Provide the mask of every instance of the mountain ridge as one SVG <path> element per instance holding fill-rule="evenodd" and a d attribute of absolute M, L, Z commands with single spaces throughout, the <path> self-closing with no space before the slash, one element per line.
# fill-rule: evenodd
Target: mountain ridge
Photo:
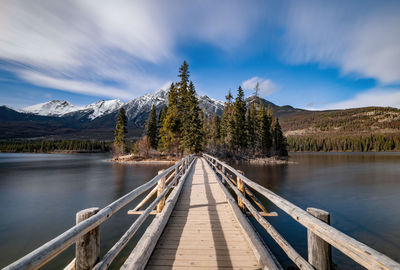
<path fill-rule="evenodd" d="M 128 138 L 137 138 L 144 134 L 144 128 L 152 106 L 155 105 L 158 113 L 168 102 L 168 90 L 161 89 L 154 93 L 141 96 L 124 103 L 117 99 L 111 100 L 101 100 L 82 107 L 75 106 L 67 101 L 55 100 L 30 106 L 20 110 L 0 105 L 0 139 L 43 138 L 101 139 L 106 140 L 111 140 L 113 136 L 113 131 L 119 111 L 122 106 L 126 111 L 128 122 Z M 279 118 L 283 130 L 287 136 L 304 136 L 328 133 L 338 135 L 343 134 L 372 133 L 386 133 L 400 132 L 400 110 L 393 108 L 371 107 L 341 110 L 317 111 L 310 111 L 293 107 L 289 105 L 279 106 L 269 101 L 259 97 L 252 96 L 245 99 L 247 104 L 260 101 L 266 106 L 271 106 L 274 115 Z M 221 115 L 223 110 L 224 102 L 209 97 L 205 95 L 197 95 L 198 101 L 207 118 L 214 114 Z M 41 106 L 45 108 L 40 112 Z"/>

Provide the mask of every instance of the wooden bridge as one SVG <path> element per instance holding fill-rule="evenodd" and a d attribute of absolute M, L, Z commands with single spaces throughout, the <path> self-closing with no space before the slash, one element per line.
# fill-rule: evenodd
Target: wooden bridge
<path fill-rule="evenodd" d="M 263 242 L 249 221 L 248 216 L 252 216 L 272 237 L 299 269 L 331 269 L 331 245 L 367 269 L 400 269 L 400 264 L 375 250 L 337 230 L 329 225 L 329 214 L 322 210 L 310 208 L 305 211 L 267 189 L 251 181 L 240 172 L 211 156 L 205 154 L 201 157 L 189 156 L 167 169 L 162 171 L 147 183 L 139 187 L 102 209 L 94 208 L 86 209 L 77 213 L 77 225 L 3 269 L 38 269 L 75 243 L 75 258 L 63 269 L 107 269 L 148 217 L 154 214 L 154 218 L 120 269 L 263 269 L 283 269 L 269 249 Z M 278 232 L 267 220 L 271 218 L 279 218 L 276 213 L 268 212 L 256 196 L 263 196 L 289 215 L 300 224 L 307 228 L 308 240 L 308 259 L 303 258 Z M 138 217 L 126 232 L 104 256 L 100 259 L 100 245 L 99 226 L 117 212 L 147 190 L 151 190 L 141 203 L 127 213 Z"/>

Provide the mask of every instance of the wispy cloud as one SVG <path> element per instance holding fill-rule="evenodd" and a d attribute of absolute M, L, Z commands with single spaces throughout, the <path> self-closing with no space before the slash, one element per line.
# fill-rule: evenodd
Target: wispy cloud
<path fill-rule="evenodd" d="M 375 88 L 377 89 L 372 89 L 362 93 L 358 94 L 351 98 L 340 102 L 332 103 L 317 107 L 311 107 L 311 109 L 321 110 L 336 109 L 343 109 L 364 107 L 371 106 L 378 106 L 389 107 L 400 108 L 400 89 L 389 89 Z"/>
<path fill-rule="evenodd" d="M 227 50 L 243 41 L 260 11 L 255 8 L 245 8 L 247 4 L 240 1 L 231 2 L 225 1 L 170 1 L 166 2 L 117 0 L 113 1 L 79 0 L 69 0 L 61 1 L 43 0 L 35 1 L 12 0 L 0 2 L 1 17 L 0 32 L 0 59 L 9 62 L 16 74 L 34 84 L 69 91 L 97 96 L 113 96 L 120 94 L 126 98 L 142 94 L 170 79 L 154 72 L 157 66 L 178 58 L 179 54 L 176 50 L 178 43 L 184 41 L 202 41 Z M 103 84 L 105 80 L 112 83 L 113 87 Z"/>
<path fill-rule="evenodd" d="M 259 95 L 264 96 L 264 97 L 271 94 L 277 90 L 278 89 L 275 83 L 273 83 L 270 79 L 266 79 L 258 77 L 253 77 L 243 82 L 242 85 L 243 89 L 255 92 L 255 89 L 258 82 L 259 86 Z"/>
<path fill-rule="evenodd" d="M 312 1 L 305 3 L 301 1 L 292 1 L 285 24 L 286 30 L 286 43 L 285 58 L 291 63 L 307 63 L 312 62 L 339 67 L 343 73 L 364 77 L 377 79 L 381 84 L 388 84 L 400 82 L 400 15 L 400 5 L 398 1 L 387 1 L 383 2 L 369 1 L 355 2 L 349 1 L 332 1 L 328 2 Z"/>

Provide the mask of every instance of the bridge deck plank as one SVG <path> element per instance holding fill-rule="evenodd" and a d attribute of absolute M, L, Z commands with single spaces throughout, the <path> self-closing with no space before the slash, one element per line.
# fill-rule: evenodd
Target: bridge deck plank
<path fill-rule="evenodd" d="M 147 265 L 147 269 L 186 269 L 190 268 L 201 269 L 260 269 L 253 252 L 233 214 L 219 185 L 215 175 L 203 159 L 197 159 L 194 169 L 187 179 L 177 203 L 165 229 L 157 244 L 155 249 Z"/>

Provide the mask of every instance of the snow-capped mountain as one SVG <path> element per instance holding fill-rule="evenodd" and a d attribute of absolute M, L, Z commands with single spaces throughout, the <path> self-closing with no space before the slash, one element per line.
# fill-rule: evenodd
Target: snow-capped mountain
<path fill-rule="evenodd" d="M 92 110 L 93 112 L 89 114 L 88 118 L 92 120 L 94 119 L 113 112 L 120 109 L 124 104 L 124 103 L 117 99 L 113 100 L 106 100 L 108 101 L 103 100 L 90 104 L 84 107 L 84 110 Z"/>
<path fill-rule="evenodd" d="M 136 125 L 140 126 L 145 123 L 152 107 L 154 105 L 156 106 L 157 110 L 161 110 L 163 106 L 167 105 L 168 101 L 168 90 L 162 89 L 153 94 L 147 94 L 143 96 L 134 99 L 128 102 L 123 106 L 126 112 L 127 117 L 128 121 L 133 121 Z"/>
<path fill-rule="evenodd" d="M 21 109 L 22 112 L 30 113 L 43 116 L 62 116 L 66 114 L 80 110 L 81 108 L 75 106 L 69 102 L 64 100 L 53 100 L 51 101 L 34 105 L 26 107 Z"/>
<path fill-rule="evenodd" d="M 146 122 L 153 104 L 154 104 L 159 112 L 163 106 L 168 105 L 168 90 L 162 89 L 152 94 L 147 94 L 125 103 L 117 99 L 113 100 L 103 100 L 81 107 L 75 106 L 68 101 L 54 100 L 47 102 L 34 105 L 21 109 L 21 112 L 34 114 L 43 116 L 72 117 L 76 119 L 91 121 L 108 115 L 116 115 L 121 107 L 125 109 L 128 121 L 141 128 Z M 214 114 L 221 115 L 224 102 L 216 100 L 204 95 L 202 96 L 197 96 L 200 106 L 207 116 Z"/>
<path fill-rule="evenodd" d="M 132 122 L 137 126 L 143 126 L 147 120 L 149 116 L 150 111 L 153 105 L 156 107 L 157 111 L 159 111 L 166 105 L 168 105 L 168 90 L 162 89 L 153 94 L 148 94 L 134 99 L 123 106 L 125 108 L 128 120 Z M 197 96 L 200 108 L 202 108 L 204 113 L 208 116 L 215 114 L 221 115 L 224 104 L 223 102 L 210 98 L 205 95 L 201 96 Z"/>
<path fill-rule="evenodd" d="M 81 107 L 75 106 L 67 101 L 55 100 L 31 106 L 21 109 L 15 109 L 4 106 L 0 106 L 0 139 L 17 138 L 41 138 L 45 137 L 58 138 L 89 139 L 110 140 L 113 138 L 113 131 L 115 127 L 115 122 L 121 107 L 125 109 L 128 121 L 129 136 L 137 138 L 143 135 L 144 128 L 149 116 L 152 106 L 155 105 L 158 112 L 166 105 L 168 105 L 168 91 L 163 89 L 154 93 L 145 95 L 134 99 L 126 103 L 116 100 L 103 100 Z M 207 116 L 211 116 L 214 114 L 221 115 L 224 106 L 224 102 L 216 100 L 204 95 L 197 96 L 200 107 Z M 261 98 L 265 105 L 271 105 L 274 112 L 279 116 L 287 115 L 305 111 L 287 106 L 278 106 Z M 254 98 L 247 98 L 245 103 L 250 104 Z"/>
<path fill-rule="evenodd" d="M 79 107 L 74 105 L 67 101 L 55 100 L 26 107 L 20 110 L 21 112 L 30 113 L 43 116 L 54 116 L 61 117 L 66 116 L 83 115 L 91 120 L 111 113 L 121 108 L 124 103 L 117 99 L 115 100 L 101 100 L 83 107 Z"/>
<path fill-rule="evenodd" d="M 201 95 L 203 96 L 197 96 L 199 103 L 199 105 L 203 110 L 207 116 L 210 116 L 212 114 L 214 114 L 221 115 L 224 106 L 224 102 L 211 98 L 205 95 Z"/>

